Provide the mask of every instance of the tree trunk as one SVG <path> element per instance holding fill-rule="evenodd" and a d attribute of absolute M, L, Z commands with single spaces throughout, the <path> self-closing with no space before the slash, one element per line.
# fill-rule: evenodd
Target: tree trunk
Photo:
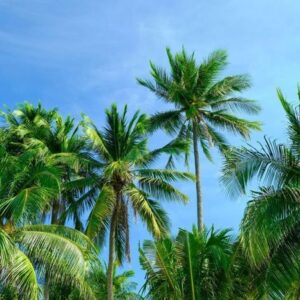
<path fill-rule="evenodd" d="M 200 164 L 199 153 L 198 144 L 197 133 L 196 124 L 197 123 L 193 122 L 193 141 L 194 155 L 195 167 L 196 185 L 196 189 L 197 209 L 197 221 L 198 229 L 199 231 L 203 229 L 203 203 L 201 190 L 200 173 Z"/>
<path fill-rule="evenodd" d="M 114 264 L 115 244 L 115 234 L 117 222 L 118 213 L 118 209 L 120 201 L 120 194 L 117 194 L 117 201 L 116 206 L 112 215 L 111 224 L 110 224 L 109 245 L 109 257 L 108 261 L 107 278 L 107 298 L 108 300 L 112 300 L 114 299 L 113 286 L 113 274 Z"/>
<path fill-rule="evenodd" d="M 52 204 L 51 222 L 51 226 L 53 224 L 58 224 L 58 219 L 59 205 L 60 205 L 58 200 L 57 199 L 53 201 Z"/>
<path fill-rule="evenodd" d="M 56 225 L 58 224 L 58 220 L 59 204 L 58 200 L 53 200 L 52 205 L 51 219 L 50 221 L 51 225 L 55 224 Z M 46 269 L 45 276 L 44 293 L 44 298 L 45 300 L 49 300 L 49 292 L 50 288 L 49 281 L 49 274 L 47 270 Z"/>

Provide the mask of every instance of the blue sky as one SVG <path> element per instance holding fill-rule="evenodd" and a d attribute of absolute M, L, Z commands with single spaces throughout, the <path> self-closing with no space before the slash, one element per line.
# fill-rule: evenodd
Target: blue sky
<path fill-rule="evenodd" d="M 61 1 L 35 0 L 18 1 L 12 0 L 0 0 L 0 108 L 7 104 L 10 108 L 25 100 L 37 103 L 40 99 L 46 107 L 58 107 L 63 114 L 71 114 L 79 118 L 81 112 L 87 113 L 97 124 L 102 125 L 104 109 L 113 102 L 123 105 L 128 102 L 130 111 L 140 109 L 150 114 L 165 106 L 145 89 L 137 85 L 135 78 L 149 76 L 149 59 L 163 66 L 167 66 L 165 47 L 169 46 L 174 51 L 180 50 L 183 45 L 189 52 L 194 51 L 199 61 L 216 48 L 228 49 L 230 64 L 225 74 L 250 73 L 254 86 L 243 95 L 257 100 L 263 108 L 259 118 L 264 123 L 264 132 L 253 134 L 252 143 L 263 138 L 264 134 L 284 141 L 285 124 L 284 115 L 276 98 L 275 87 L 281 87 L 288 98 L 296 101 L 296 85 L 299 80 L 300 64 L 299 56 L 300 50 L 300 2 L 290 0 L 235 0 L 219 1 L 215 0 L 157 1 L 128 0 L 112 1 L 91 1 L 68 0 Z M 221 163 L 220 158 L 216 155 L 214 165 L 202 159 L 202 170 L 204 201 L 204 218 L 207 225 L 214 223 L 217 228 L 230 227 L 237 230 L 247 199 L 234 200 L 227 198 L 218 181 Z M 176 233 L 178 227 L 190 228 L 196 221 L 196 212 L 194 186 L 190 184 L 180 185 L 181 189 L 190 195 L 191 203 L 186 206 L 166 204 L 173 224 L 172 232 Z M 137 256 L 137 243 L 149 237 L 140 223 L 133 220 L 131 235 L 133 258 L 132 262 L 125 266 L 137 270 L 136 280 L 141 283 L 143 275 L 139 268 Z M 161 140 L 157 137 L 150 142 L 154 148 Z M 242 144 L 241 139 L 231 138 L 233 144 Z"/>

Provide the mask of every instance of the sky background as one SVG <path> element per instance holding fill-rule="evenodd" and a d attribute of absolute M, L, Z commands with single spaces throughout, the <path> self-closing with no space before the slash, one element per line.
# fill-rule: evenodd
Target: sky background
<path fill-rule="evenodd" d="M 293 0 L 243 0 L 211 1 L 197 0 L 173 1 L 111 0 L 85 1 L 73 0 L 51 1 L 46 0 L 32 1 L 0 0 L 0 109 L 6 105 L 12 108 L 26 100 L 35 103 L 41 101 L 47 107 L 58 107 L 63 115 L 71 114 L 79 119 L 82 112 L 91 117 L 100 127 L 104 122 L 104 109 L 114 102 L 121 106 L 127 103 L 131 112 L 139 109 L 150 114 L 165 108 L 161 101 L 136 83 L 136 77 L 149 77 L 149 60 L 167 68 L 167 61 L 165 51 L 166 45 L 174 51 L 179 51 L 183 45 L 188 52 L 195 51 L 196 59 L 200 61 L 217 48 L 227 49 L 230 63 L 224 74 L 249 73 L 254 86 L 243 95 L 258 101 L 262 108 L 262 112 L 258 117 L 263 123 L 263 132 L 254 134 L 251 143 L 255 144 L 266 135 L 284 142 L 285 124 L 284 115 L 276 97 L 276 87 L 281 87 L 287 97 L 296 103 L 296 86 L 299 81 L 300 63 L 299 57 L 300 49 L 300 2 Z M 219 182 L 221 159 L 217 154 L 213 164 L 202 159 L 202 171 L 204 202 L 204 217 L 207 227 L 214 223 L 216 228 L 229 227 L 237 231 L 247 199 L 232 200 L 227 197 Z M 178 186 L 192 199 L 187 206 L 166 204 L 172 223 L 173 235 L 180 226 L 190 229 L 196 221 L 196 210 L 194 186 L 186 183 Z M 135 280 L 141 283 L 144 275 L 139 269 L 137 250 L 138 243 L 149 237 L 142 225 L 131 219 L 132 262 L 124 266 L 136 270 Z M 151 148 L 161 145 L 161 137 L 160 134 L 151 140 Z M 243 144 L 239 138 L 229 138 L 235 144 Z M 103 257 L 107 256 L 104 249 Z"/>

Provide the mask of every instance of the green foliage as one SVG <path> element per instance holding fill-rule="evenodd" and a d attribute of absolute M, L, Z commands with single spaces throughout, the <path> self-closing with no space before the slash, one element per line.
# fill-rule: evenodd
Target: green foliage
<path fill-rule="evenodd" d="M 135 292 L 137 284 L 130 279 L 134 276 L 134 271 L 125 271 L 121 273 L 117 273 L 118 266 L 115 262 L 113 272 L 113 277 L 114 295 L 116 300 L 140 300 L 144 299 Z M 107 269 L 101 265 L 99 260 L 94 260 L 90 265 L 88 270 L 87 277 L 86 281 L 93 291 L 93 293 L 97 299 L 107 299 Z M 82 300 L 86 299 L 85 295 L 81 295 L 79 290 L 75 288 L 70 288 L 70 286 L 63 283 L 61 284 L 52 285 L 49 293 L 50 299 L 57 299 L 62 300 L 66 299 L 71 300 Z"/>
<path fill-rule="evenodd" d="M 38 281 L 45 281 L 44 288 L 45 297 L 50 296 L 56 288 L 60 287 L 62 295 L 70 298 L 95 296 L 95 289 L 91 290 L 89 262 L 98 251 L 86 236 L 62 225 L 71 219 L 76 229 L 85 230 L 89 237 L 98 241 L 100 246 L 105 239 L 105 233 L 112 222 L 112 215 L 116 220 L 116 225 L 113 230 L 115 238 L 115 251 L 120 263 L 125 255 L 129 258 L 129 209 L 139 215 L 154 235 L 158 237 L 167 234 L 169 221 L 158 200 L 164 199 L 187 202 L 187 197 L 174 187 L 171 183 L 181 180 L 192 180 L 193 176 L 188 173 L 162 169 L 152 169 L 148 167 L 163 153 L 177 155 L 188 148 L 187 143 L 179 139 L 175 140 L 161 148 L 150 151 L 147 146 L 147 139 L 149 131 L 149 121 L 146 115 L 137 113 L 128 122 L 127 117 L 127 106 L 120 115 L 115 105 L 106 112 L 107 126 L 100 132 L 86 116 L 82 123 L 84 134 L 80 133 L 79 126 L 74 126 L 74 120 L 69 117 L 63 119 L 56 109 L 47 111 L 40 104 L 36 107 L 26 102 L 16 110 L 2 113 L 6 125 L 1 130 L 1 164 L 2 176 L 0 190 L 1 200 L 0 209 L 4 231 L 3 240 L 3 255 L 10 257 L 8 240 L 12 242 L 10 246 L 19 248 L 18 255 L 20 263 L 16 267 L 10 266 L 12 280 L 26 277 L 30 281 L 17 285 L 26 287 L 26 291 L 19 287 L 15 292 L 26 294 L 30 290 L 34 293 L 29 296 L 35 298 L 40 293 Z M 90 212 L 86 229 L 81 219 L 84 212 Z M 51 225 L 38 224 L 50 218 Z"/>
<path fill-rule="evenodd" d="M 140 251 L 140 262 L 143 268 L 146 272 L 146 281 L 143 290 L 147 295 L 146 299 L 231 299 L 230 271 L 233 252 L 233 247 L 231 238 L 228 230 L 216 231 L 212 229 L 199 232 L 195 227 L 191 233 L 184 230 L 180 230 L 175 240 L 169 237 L 155 242 L 151 241 L 145 241 Z"/>
<path fill-rule="evenodd" d="M 85 117 L 84 124 L 85 132 L 92 146 L 94 153 L 94 158 L 98 167 L 92 178 L 93 184 L 91 190 L 99 190 L 98 196 L 87 220 L 86 234 L 101 245 L 105 238 L 106 232 L 109 232 L 109 254 L 107 280 L 108 300 L 113 299 L 113 264 L 116 259 L 121 265 L 124 258 L 130 259 L 129 230 L 129 215 L 136 215 L 145 223 L 150 233 L 157 238 L 165 236 L 169 229 L 169 220 L 160 203 L 162 200 L 188 202 L 188 197 L 176 188 L 173 183 L 180 180 L 192 180 L 193 176 L 188 173 L 162 169 L 154 169 L 150 166 L 163 154 L 177 154 L 187 150 L 188 144 L 179 138 L 160 148 L 152 151 L 148 149 L 148 136 L 150 132 L 150 122 L 146 115 L 136 112 L 129 121 L 127 115 L 127 105 L 120 114 L 115 104 L 106 112 L 106 125 L 102 130 L 98 129 L 91 120 Z"/>
<path fill-rule="evenodd" d="M 6 149 L 13 154 L 17 153 L 23 155 L 30 160 L 29 153 L 32 153 L 32 159 L 37 155 L 41 157 L 41 162 L 52 168 L 47 174 L 45 169 L 40 175 L 51 179 L 55 167 L 56 173 L 60 173 L 59 184 L 60 182 L 60 190 L 56 197 L 53 194 L 51 206 L 44 210 L 44 215 L 51 217 L 51 223 L 58 224 L 63 224 L 70 219 L 75 223 L 77 229 L 83 229 L 83 225 L 80 218 L 83 212 L 74 202 L 86 187 L 82 178 L 88 173 L 93 171 L 93 162 L 92 155 L 86 138 L 79 131 L 79 124 L 76 125 L 74 119 L 70 117 L 63 118 L 56 109 L 48 110 L 44 109 L 41 104 L 36 107 L 29 103 L 25 103 L 15 110 L 2 113 L 5 120 L 5 126 L 2 131 L 3 138 L 6 145 Z M 70 205 L 72 209 L 65 211 Z M 28 163 L 24 159 L 24 164 Z M 90 207 L 93 204 L 89 203 Z"/>
<path fill-rule="evenodd" d="M 130 217 L 138 216 L 153 236 L 155 241 L 145 241 L 140 250 L 140 263 L 146 274 L 142 292 L 146 299 L 168 300 L 189 299 L 300 299 L 300 242 L 299 235 L 300 221 L 299 208 L 300 186 L 300 105 L 293 106 L 285 98 L 281 90 L 277 90 L 279 100 L 288 118 L 288 143 L 282 144 L 267 138 L 256 148 L 250 146 L 238 148 L 230 147 L 223 133 L 228 131 L 249 139 L 251 131 L 260 129 L 260 123 L 237 117 L 236 113 L 256 114 L 260 110 L 255 102 L 239 95 L 251 85 L 247 75 L 219 77 L 227 65 L 227 53 L 221 50 L 216 51 L 200 64 L 183 50 L 174 55 L 167 49 L 170 73 L 150 63 L 152 80 L 138 79 L 139 83 L 173 106 L 170 110 L 157 113 L 150 118 L 138 111 L 128 118 L 127 106 L 120 112 L 115 104 L 107 110 L 105 125 L 99 129 L 86 115 L 79 124 L 71 117 L 62 117 L 56 109 L 47 110 L 40 104 L 24 103 L 12 111 L 0 112 L 4 124 L 0 129 L 0 299 L 67 299 L 71 300 L 96 299 L 136 300 L 144 298 L 135 292 L 137 284 L 132 281 L 133 271 L 116 271 L 125 258 L 130 259 Z M 239 236 L 234 240 L 226 230 L 205 229 L 188 231 L 181 229 L 175 239 L 169 236 L 170 221 L 161 201 L 188 202 L 188 197 L 175 187 L 178 181 L 195 181 L 200 184 L 199 168 L 195 176 L 175 169 L 174 159 L 183 154 L 188 163 L 191 140 L 194 147 L 195 165 L 199 167 L 198 144 L 207 158 L 211 159 L 210 147 L 215 146 L 225 155 L 222 180 L 232 197 L 246 192 L 249 184 L 255 178 L 261 186 L 252 193 L 252 200 L 248 202 L 242 222 Z M 147 138 L 158 129 L 163 129 L 174 138 L 169 143 L 157 149 L 150 149 Z M 109 259 L 106 268 L 99 261 L 99 249 L 106 240 L 109 232 Z M 157 168 L 157 162 L 162 155 L 170 156 L 166 168 Z M 201 202 L 200 195 L 197 188 L 197 200 Z M 300 86 L 297 95 L 300 102 Z"/>
<path fill-rule="evenodd" d="M 251 147 L 232 150 L 224 163 L 222 180 L 233 194 L 245 193 L 250 180 L 256 177 L 260 183 L 265 185 L 260 187 L 259 191 L 253 192 L 253 199 L 248 203 L 242 223 L 240 240 L 245 254 L 250 260 L 252 265 L 259 270 L 263 269 L 265 286 L 264 294 L 273 299 L 297 299 L 299 295 L 299 248 L 300 242 L 298 234 L 299 224 L 299 199 L 300 191 L 299 162 L 300 154 L 298 145 L 300 122 L 299 105 L 295 107 L 288 103 L 279 89 L 278 96 L 288 120 L 288 132 L 289 142 L 285 145 L 265 138 L 265 144 L 261 144 L 259 149 Z"/>
<path fill-rule="evenodd" d="M 172 153 L 185 150 L 186 144 L 179 140 L 163 147 L 152 151 L 147 148 L 147 137 L 149 133 L 149 121 L 145 114 L 135 113 L 131 119 L 127 121 L 127 106 L 122 113 L 118 112 L 117 108 L 114 104 L 110 110 L 106 110 L 106 126 L 100 131 L 89 119 L 85 118 L 84 126 L 86 134 L 91 142 L 99 168 L 94 181 L 96 186 L 100 191 L 97 199 L 88 219 L 86 233 L 91 239 L 98 236 L 99 240 L 103 240 L 104 231 L 108 229 L 112 216 L 116 211 L 116 252 L 121 263 L 125 252 L 129 254 L 128 242 L 129 226 L 128 220 L 129 208 L 146 223 L 149 230 L 155 237 L 160 237 L 168 233 L 169 221 L 160 204 L 161 200 L 188 202 L 187 196 L 174 187 L 171 183 L 181 180 L 192 180 L 193 176 L 188 173 L 173 170 L 157 169 L 152 169 L 151 164 L 163 153 Z"/>
<path fill-rule="evenodd" d="M 236 116 L 236 112 L 255 114 L 261 110 L 255 101 L 241 97 L 240 93 L 250 87 L 250 79 L 245 75 L 228 76 L 220 79 L 222 72 L 227 65 L 227 53 L 222 50 L 213 51 L 200 65 L 196 60 L 194 54 L 188 55 L 184 49 L 174 55 L 167 47 L 167 54 L 170 67 L 170 71 L 168 72 L 150 62 L 152 80 L 138 79 L 138 82 L 167 103 L 173 105 L 174 109 L 154 114 L 150 120 L 150 126 L 153 131 L 160 128 L 178 139 L 184 139 L 193 144 L 193 150 L 195 167 L 197 206 L 198 228 L 203 228 L 202 196 L 200 174 L 199 143 L 207 159 L 212 160 L 210 149 L 214 145 L 223 155 L 228 151 L 229 145 L 223 132 L 230 132 L 249 139 L 251 130 L 260 130 L 260 123 L 256 121 L 251 121 Z M 167 164 L 167 168 L 174 168 L 173 154 L 171 155 Z M 189 148 L 185 152 L 185 163 L 189 163 Z"/>
<path fill-rule="evenodd" d="M 53 284 L 66 281 L 69 287 L 76 287 L 80 293 L 88 299 L 94 299 L 94 294 L 85 282 L 86 266 L 91 258 L 97 255 L 97 250 L 89 239 L 81 233 L 73 229 L 62 226 L 44 225 L 37 225 L 42 219 L 43 214 L 51 208 L 54 199 L 58 199 L 63 189 L 64 170 L 60 160 L 51 153 L 42 142 L 49 138 L 50 127 L 49 122 L 58 114 L 55 110 L 47 112 L 40 104 L 36 107 L 26 103 L 19 110 L 3 114 L 7 122 L 0 132 L 1 145 L 0 150 L 0 206 L 1 256 L 0 260 L 1 270 L 1 291 L 3 295 L 11 292 L 22 299 L 38 299 L 42 291 L 39 283 L 46 276 L 49 284 Z"/>
<path fill-rule="evenodd" d="M 171 134 L 176 134 L 181 137 L 191 138 L 193 123 L 196 127 L 197 135 L 197 139 L 201 144 L 203 151 L 208 158 L 211 158 L 209 148 L 214 145 L 222 152 L 226 150 L 228 144 L 223 134 L 224 130 L 239 134 L 246 138 L 249 137 L 251 130 L 260 128 L 260 124 L 255 121 L 249 121 L 245 119 L 236 117 L 234 113 L 239 112 L 251 114 L 255 114 L 259 112 L 259 107 L 256 102 L 239 96 L 238 94 L 250 87 L 250 81 L 247 75 L 239 75 L 220 78 L 221 72 L 227 67 L 227 53 L 222 50 L 215 51 L 205 60 L 200 65 L 196 62 L 194 54 L 188 55 L 184 49 L 173 56 L 170 49 L 166 48 L 170 67 L 170 73 L 150 62 L 152 80 L 137 79 L 139 83 L 147 88 L 163 100 L 174 105 L 175 109 L 164 112 L 156 113 L 151 119 L 151 126 L 153 130 L 160 128 L 164 129 Z"/>

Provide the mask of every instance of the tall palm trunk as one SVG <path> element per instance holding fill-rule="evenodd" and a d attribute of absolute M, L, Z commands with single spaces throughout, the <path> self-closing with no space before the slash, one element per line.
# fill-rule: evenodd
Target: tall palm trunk
<path fill-rule="evenodd" d="M 203 204 L 201 188 L 200 175 L 200 165 L 199 152 L 197 134 L 196 124 L 197 123 L 193 122 L 193 141 L 194 155 L 195 169 L 196 185 L 196 189 L 197 209 L 197 221 L 198 229 L 199 231 L 203 229 Z"/>
<path fill-rule="evenodd" d="M 108 261 L 107 278 L 107 298 L 108 300 L 112 300 L 114 299 L 113 288 L 113 274 L 114 264 L 115 244 L 115 235 L 117 223 L 118 209 L 120 203 L 121 197 L 120 193 L 117 193 L 117 201 L 116 206 L 112 215 L 111 223 L 110 227 L 109 244 L 109 257 Z"/>
<path fill-rule="evenodd" d="M 52 204 L 51 221 L 50 219 L 51 225 L 57 225 L 58 223 L 58 222 L 59 202 L 57 200 L 53 200 Z M 50 292 L 49 277 L 49 273 L 47 270 L 45 273 L 44 296 L 44 300 L 49 300 L 50 294 L 49 296 Z"/>
<path fill-rule="evenodd" d="M 116 220 L 116 216 L 117 215 L 113 214 L 111 222 L 110 230 L 109 243 L 109 258 L 108 262 L 107 279 L 107 298 L 108 300 L 112 300 L 114 299 L 113 290 L 113 266 L 114 262 L 115 242 L 115 236 Z"/>
<path fill-rule="evenodd" d="M 51 224 L 53 224 L 57 225 L 58 223 L 58 219 L 59 205 L 60 205 L 58 201 L 56 200 L 54 200 L 52 204 L 52 209 L 51 220 Z"/>

